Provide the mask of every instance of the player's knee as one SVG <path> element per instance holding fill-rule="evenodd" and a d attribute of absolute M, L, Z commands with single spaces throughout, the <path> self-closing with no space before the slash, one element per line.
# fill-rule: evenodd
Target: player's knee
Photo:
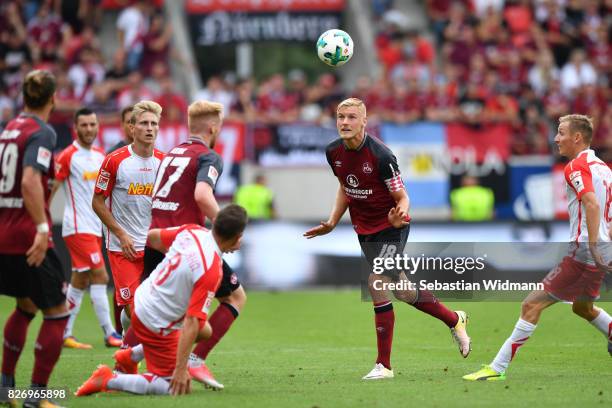
<path fill-rule="evenodd" d="M 416 300 L 416 291 L 410 291 L 404 290 L 406 291 L 394 291 L 393 293 L 396 299 L 403 302 L 411 304 Z"/>
<path fill-rule="evenodd" d="M 213 331 L 211 326 L 208 321 L 206 321 L 199 331 L 196 340 L 196 342 L 198 342 L 209 339 L 212 335 Z"/>
<path fill-rule="evenodd" d="M 77 289 L 84 290 L 88 287 L 90 282 L 88 273 L 74 271 L 72 274 L 70 283 L 73 287 Z"/>
<path fill-rule="evenodd" d="M 232 292 L 225 302 L 230 304 L 234 307 L 239 310 L 239 311 L 243 309 L 245 305 L 247 300 L 247 296 L 246 293 L 242 287 L 241 285 L 238 289 Z"/>
<path fill-rule="evenodd" d="M 541 310 L 541 307 L 539 303 L 531 301 L 523 301 L 521 306 L 522 316 L 529 316 L 535 314 L 539 314 Z"/>
<path fill-rule="evenodd" d="M 107 273 L 105 269 L 101 268 L 103 269 L 97 269 L 90 272 L 91 277 L 90 275 L 91 284 L 108 284 L 109 278 Z"/>
<path fill-rule="evenodd" d="M 17 307 L 21 310 L 25 312 L 33 315 L 37 313 L 38 309 L 31 299 L 27 298 L 18 298 L 17 301 Z"/>

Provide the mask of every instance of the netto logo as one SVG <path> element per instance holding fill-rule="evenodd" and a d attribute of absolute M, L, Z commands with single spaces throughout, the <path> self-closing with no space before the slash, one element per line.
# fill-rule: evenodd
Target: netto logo
<path fill-rule="evenodd" d="M 130 184 L 127 191 L 128 195 L 141 195 L 152 196 L 153 187 L 153 183 L 142 184 L 140 183 L 130 183 Z"/>
<path fill-rule="evenodd" d="M 347 183 L 348 184 L 353 187 L 357 187 L 359 186 L 359 182 L 358 178 L 354 175 L 353 174 L 349 174 L 346 179 Z"/>

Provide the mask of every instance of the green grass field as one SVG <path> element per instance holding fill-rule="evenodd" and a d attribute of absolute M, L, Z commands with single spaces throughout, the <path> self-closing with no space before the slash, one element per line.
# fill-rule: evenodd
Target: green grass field
<path fill-rule="evenodd" d="M 428 407 L 550 407 L 556 406 L 612 407 L 612 360 L 606 351 L 604 337 L 588 324 L 572 314 L 569 305 L 556 305 L 546 312 L 534 336 L 519 353 L 509 372 L 507 381 L 496 383 L 467 383 L 460 377 L 490 361 L 518 318 L 519 303 L 454 303 L 449 306 L 467 310 L 471 317 L 469 332 L 473 340 L 473 351 L 467 360 L 461 358 L 444 325 L 404 304 L 395 303 L 396 321 L 392 361 L 396 379 L 365 383 L 360 378 L 372 368 L 376 353 L 371 305 L 360 301 L 358 291 L 309 291 L 279 293 L 251 292 L 246 309 L 229 333 L 211 354 L 207 363 L 226 388 L 220 392 L 212 392 L 195 383 L 193 394 L 180 398 L 139 396 L 117 393 L 70 399 L 62 403 L 71 407 L 145 406 L 149 408 L 170 406 L 193 407 L 374 407 L 405 406 Z M 99 363 L 112 364 L 112 350 L 105 348 L 90 303 L 86 298 L 74 331 L 80 340 L 94 344 L 95 350 L 64 350 L 52 377 L 50 387 L 65 387 L 74 392 Z M 31 325 L 27 346 L 18 365 L 17 387 L 27 387 L 33 360 L 32 348 L 40 322 L 39 316 Z M 12 298 L 0 297 L 1 324 L 12 309 Z M 601 304 L 610 311 L 612 304 Z"/>

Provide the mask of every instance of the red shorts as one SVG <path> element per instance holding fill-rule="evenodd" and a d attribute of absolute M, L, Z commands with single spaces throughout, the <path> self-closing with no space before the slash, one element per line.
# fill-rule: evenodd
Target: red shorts
<path fill-rule="evenodd" d="M 578 300 L 594 300 L 598 298 L 600 293 L 600 289 L 604 277 L 604 273 L 594 266 L 581 263 L 566 255 L 558 266 L 550 272 L 543 280 L 545 291 L 559 300 L 571 302 Z"/>
<path fill-rule="evenodd" d="M 118 305 L 124 305 L 132 303 L 134 294 L 140 283 L 141 276 L 144 268 L 144 251 L 136 252 L 135 260 L 131 261 L 124 257 L 123 252 L 108 251 L 108 255 L 111 271 L 113 277 L 115 289 L 115 298 Z"/>
<path fill-rule="evenodd" d="M 176 364 L 177 353 L 180 334 L 180 330 L 172 330 L 169 334 L 165 335 L 153 332 L 142 323 L 137 317 L 133 310 L 131 318 L 131 326 L 139 340 L 143 346 L 144 356 L 146 363 L 148 372 L 161 377 L 169 377 L 173 374 Z"/>
<path fill-rule="evenodd" d="M 72 271 L 83 272 L 90 270 L 99 269 L 104 267 L 104 262 L 101 251 L 102 238 L 95 235 L 83 233 L 68 235 L 63 238 L 70 255 L 72 266 Z"/>

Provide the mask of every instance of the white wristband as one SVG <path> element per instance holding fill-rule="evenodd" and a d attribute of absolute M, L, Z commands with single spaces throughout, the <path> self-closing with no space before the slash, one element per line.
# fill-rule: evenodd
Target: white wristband
<path fill-rule="evenodd" d="M 47 223 L 45 222 L 43 223 L 41 223 L 36 226 L 37 233 L 49 233 L 49 227 Z"/>

